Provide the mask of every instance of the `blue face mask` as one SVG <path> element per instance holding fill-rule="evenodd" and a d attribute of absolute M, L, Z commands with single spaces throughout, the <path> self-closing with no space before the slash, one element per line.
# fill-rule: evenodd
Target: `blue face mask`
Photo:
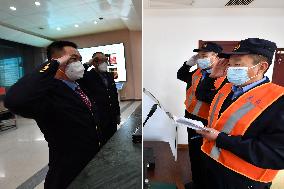
<path fill-rule="evenodd" d="M 203 59 L 199 59 L 197 60 L 197 64 L 200 69 L 205 69 L 211 66 L 211 63 L 210 58 L 205 58 Z"/>
<path fill-rule="evenodd" d="M 227 78 L 229 82 L 236 86 L 242 85 L 247 82 L 251 79 L 257 76 L 257 75 L 254 76 L 250 78 L 248 74 L 248 70 L 257 66 L 258 64 L 249 68 L 247 67 L 229 67 L 227 71 Z"/>

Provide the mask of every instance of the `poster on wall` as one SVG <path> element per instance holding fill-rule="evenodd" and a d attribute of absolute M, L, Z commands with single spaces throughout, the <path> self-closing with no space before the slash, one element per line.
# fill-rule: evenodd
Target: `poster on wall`
<path fill-rule="evenodd" d="M 113 73 L 115 82 L 119 82 L 126 81 L 126 73 L 125 54 L 124 46 L 123 42 L 118 44 L 113 44 L 102 46 L 91 47 L 78 49 L 82 57 L 82 62 L 85 63 L 89 61 L 92 57 L 92 55 L 96 52 L 103 52 L 106 56 L 108 60 L 108 71 Z"/>

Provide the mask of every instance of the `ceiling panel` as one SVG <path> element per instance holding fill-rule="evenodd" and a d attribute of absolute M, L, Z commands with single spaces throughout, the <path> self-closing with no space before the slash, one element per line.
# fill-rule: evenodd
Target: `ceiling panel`
<path fill-rule="evenodd" d="M 142 1 L 140 0 L 62 0 L 37 0 L 41 3 L 40 7 L 35 5 L 35 0 L 1 0 L 0 9 L 0 17 L 1 15 L 0 25 L 13 29 L 23 32 L 30 35 L 35 34 L 36 37 L 42 37 L 48 39 L 56 39 L 87 34 L 105 32 L 120 29 L 141 30 L 142 26 Z M 9 6 L 14 6 L 18 10 L 14 11 L 10 10 Z M 0 38 L 5 38 L 4 33 L 0 33 Z M 104 20 L 98 20 L 101 16 Z M 78 24 L 78 28 L 74 26 Z M 97 24 L 94 23 L 95 20 Z"/>
<path fill-rule="evenodd" d="M 49 45 L 52 41 L 39 37 L 32 35 L 27 34 L 16 30 L 10 29 L 6 27 L 0 26 L 0 30 L 1 38 L 4 39 L 11 41 L 14 41 L 19 43 L 31 45 L 39 47 L 43 47 Z"/>

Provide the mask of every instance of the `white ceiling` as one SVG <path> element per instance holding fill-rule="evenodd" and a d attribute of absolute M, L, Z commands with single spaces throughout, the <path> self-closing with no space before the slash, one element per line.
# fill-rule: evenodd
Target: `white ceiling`
<path fill-rule="evenodd" d="M 224 5 L 230 0 L 144 0 L 143 3 L 143 7 L 146 9 L 171 9 L 180 8 L 184 9 L 185 8 L 228 8 Z M 241 7 L 254 8 L 284 8 L 284 0 L 254 0 L 252 3 L 247 6 L 234 6 L 239 8 Z"/>
<path fill-rule="evenodd" d="M 68 37 L 116 30 L 120 29 L 141 30 L 142 26 L 142 0 L 37 0 L 42 5 L 38 6 L 34 5 L 36 0 L 0 0 L 0 38 L 41 47 L 48 45 L 52 40 Z M 17 7 L 15 11 L 10 10 L 11 6 Z M 100 16 L 104 18 L 103 20 L 99 20 Z M 97 24 L 93 23 L 97 20 Z M 74 26 L 78 24 L 78 28 Z M 60 30 L 56 29 L 60 26 Z"/>

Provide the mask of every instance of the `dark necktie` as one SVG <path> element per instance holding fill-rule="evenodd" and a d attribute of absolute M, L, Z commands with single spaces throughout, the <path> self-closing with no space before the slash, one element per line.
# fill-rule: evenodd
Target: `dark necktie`
<path fill-rule="evenodd" d="M 79 86 L 75 88 L 75 90 L 80 97 L 84 103 L 85 105 L 86 103 L 86 105 L 89 109 L 90 111 L 91 109 L 91 105 L 92 107 L 91 102 L 85 93 L 81 90 Z"/>

